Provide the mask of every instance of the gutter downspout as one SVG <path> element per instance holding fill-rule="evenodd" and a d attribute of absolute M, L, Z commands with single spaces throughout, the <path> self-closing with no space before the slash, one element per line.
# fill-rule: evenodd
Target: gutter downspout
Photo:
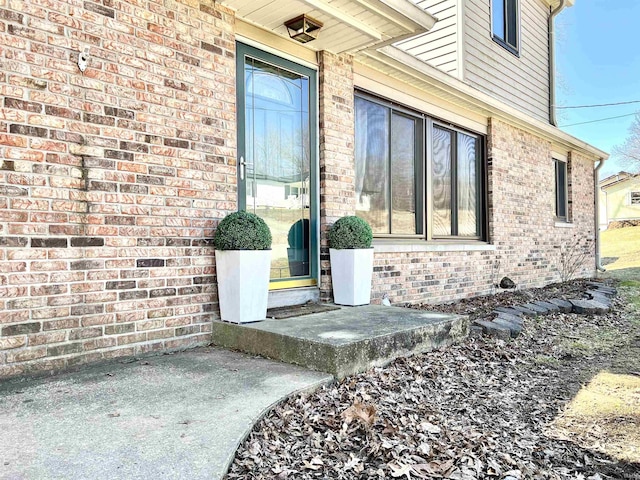
<path fill-rule="evenodd" d="M 554 44 L 555 38 L 554 19 L 565 6 L 566 0 L 560 0 L 558 7 L 551 11 L 548 19 L 549 67 L 549 120 L 550 124 L 557 127 L 556 110 L 556 100 L 555 63 L 555 49 Z"/>
<path fill-rule="evenodd" d="M 599 216 L 599 195 L 600 191 L 599 184 L 599 171 L 605 162 L 605 158 L 600 158 L 598 165 L 594 170 L 594 183 L 595 219 L 595 245 L 596 267 L 596 271 L 605 272 L 606 270 L 601 264 L 600 241 Z"/>

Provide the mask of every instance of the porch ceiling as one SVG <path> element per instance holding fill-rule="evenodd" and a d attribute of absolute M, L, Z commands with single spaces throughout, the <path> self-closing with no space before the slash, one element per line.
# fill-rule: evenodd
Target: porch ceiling
<path fill-rule="evenodd" d="M 284 37 L 289 38 L 284 22 L 301 14 L 306 14 L 322 22 L 324 26 L 320 31 L 318 38 L 304 46 L 317 51 L 326 50 L 334 53 L 355 52 L 374 46 L 379 47 L 426 32 L 433 27 L 437 19 L 408 0 L 221 0 L 222 4 L 235 10 L 237 18 Z"/>

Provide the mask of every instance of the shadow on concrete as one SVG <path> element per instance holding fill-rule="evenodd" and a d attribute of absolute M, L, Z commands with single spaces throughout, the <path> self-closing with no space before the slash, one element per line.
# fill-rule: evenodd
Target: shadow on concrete
<path fill-rule="evenodd" d="M 272 361 L 214 348 L 200 348 L 173 354 L 147 358 L 130 363 L 88 367 L 81 371 L 45 378 L 3 382 L 0 389 L 0 478 L 13 479 L 220 479 L 225 474 L 238 446 L 259 418 L 276 403 L 295 392 L 314 388 L 332 380 L 331 376 Z"/>

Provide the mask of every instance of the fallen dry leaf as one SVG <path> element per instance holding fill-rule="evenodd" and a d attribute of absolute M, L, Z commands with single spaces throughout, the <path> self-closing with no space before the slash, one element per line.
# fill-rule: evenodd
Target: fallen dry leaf
<path fill-rule="evenodd" d="M 372 405 L 366 405 L 359 402 L 355 402 L 355 403 L 344 411 L 342 415 L 346 423 L 349 424 L 355 419 L 361 421 L 365 426 L 370 427 L 374 424 L 376 416 L 376 408 Z"/>
<path fill-rule="evenodd" d="M 313 393 L 295 396 L 278 406 L 259 423 L 240 448 L 226 478 L 230 480 L 270 480 L 274 478 L 352 480 L 399 479 L 517 480 L 640 479 L 638 465 L 622 462 L 598 450 L 606 440 L 604 431 L 595 426 L 584 429 L 584 435 L 592 441 L 588 448 L 582 447 L 569 438 L 552 438 L 549 427 L 590 378 L 621 357 L 629 362 L 628 372 L 640 372 L 639 351 L 630 341 L 640 333 L 640 323 L 626 309 L 621 299 L 615 299 L 612 312 L 592 317 L 559 313 L 525 320 L 523 334 L 508 342 L 484 337 L 471 338 L 460 344 L 408 358 L 401 358 L 386 366 L 346 378 L 342 382 L 326 386 Z M 577 281 L 529 291 L 519 291 L 465 300 L 448 305 L 422 307 L 477 316 L 488 314 L 498 305 L 510 305 L 541 299 L 575 297 L 585 290 L 584 282 Z"/>

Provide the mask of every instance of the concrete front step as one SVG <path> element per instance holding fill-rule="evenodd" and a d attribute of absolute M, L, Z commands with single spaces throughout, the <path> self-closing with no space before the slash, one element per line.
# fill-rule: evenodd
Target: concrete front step
<path fill-rule="evenodd" d="M 469 319 L 465 316 L 429 312 L 405 308 L 369 305 L 357 307 L 343 307 L 338 310 L 291 318 L 272 320 L 240 325 L 217 321 L 213 323 L 212 342 L 216 345 L 299 365 L 312 369 L 331 373 L 339 379 L 387 363 L 396 358 L 426 351 L 454 343 L 466 337 L 469 332 Z"/>

